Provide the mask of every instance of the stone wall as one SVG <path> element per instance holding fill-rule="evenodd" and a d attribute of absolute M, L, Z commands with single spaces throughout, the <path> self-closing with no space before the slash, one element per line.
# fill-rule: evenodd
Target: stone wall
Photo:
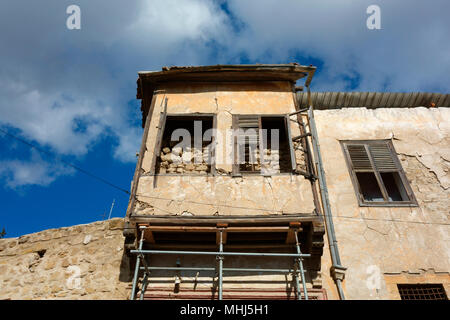
<path fill-rule="evenodd" d="M 181 147 L 172 147 L 168 144 L 163 146 L 162 150 L 158 158 L 157 167 L 157 173 L 162 174 L 168 173 L 169 174 L 197 174 L 204 175 L 210 172 L 209 157 L 209 147 L 204 147 L 201 151 L 187 146 L 184 151 Z"/>
<path fill-rule="evenodd" d="M 114 218 L 110 220 L 58 229 L 51 229 L 15 238 L 0 239 L 0 299 L 128 299 L 130 279 L 128 260 L 124 255 L 123 248 L 124 238 L 122 234 L 123 224 L 123 219 Z"/>

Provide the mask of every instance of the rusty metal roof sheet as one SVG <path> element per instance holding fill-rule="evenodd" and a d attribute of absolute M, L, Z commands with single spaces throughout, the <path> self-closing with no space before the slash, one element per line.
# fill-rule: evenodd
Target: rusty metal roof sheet
<path fill-rule="evenodd" d="M 367 108 L 396 108 L 423 107 L 450 107 L 450 94 L 446 94 L 422 92 L 399 93 L 397 92 L 311 92 L 311 97 L 314 108 L 320 110 L 346 108 L 366 107 Z M 297 92 L 297 98 L 301 107 L 308 107 L 307 92 Z"/>

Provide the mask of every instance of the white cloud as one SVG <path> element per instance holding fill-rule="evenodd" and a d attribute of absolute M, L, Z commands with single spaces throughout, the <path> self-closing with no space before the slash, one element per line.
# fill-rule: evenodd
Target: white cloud
<path fill-rule="evenodd" d="M 4 124 L 20 129 L 20 135 L 64 155 L 82 156 L 92 150 L 103 137 L 114 137 L 118 143 L 113 148 L 113 157 L 124 162 L 134 162 L 141 141 L 140 114 L 127 103 L 135 97 L 137 70 L 156 70 L 165 65 L 198 65 L 239 62 L 239 57 L 244 56 L 255 62 L 268 63 L 291 62 L 295 56 L 311 57 L 324 62 L 313 82 L 313 89 L 328 90 L 346 90 L 356 83 L 357 90 L 418 91 L 448 91 L 450 80 L 450 43 L 448 39 L 450 3 L 446 0 L 437 0 L 431 5 L 426 2 L 417 2 L 413 5 L 407 0 L 388 1 L 380 0 L 382 30 L 367 30 L 366 25 L 366 9 L 372 1 L 231 0 L 226 3 L 229 13 L 220 8 L 224 1 L 202 0 L 131 0 L 111 5 L 111 1 L 78 0 L 82 18 L 81 30 L 71 31 L 65 28 L 66 8 L 72 1 L 64 0 L 53 2 L 30 2 L 25 6 L 15 0 L 5 0 L 0 3 L 0 37 L 6 41 L 0 52 L 2 64 L 0 71 L 0 125 Z M 26 177 L 25 162 L 7 160 L 8 170 L 3 169 L 19 181 L 33 181 L 32 178 L 20 180 L 20 171 Z M 43 181 L 53 181 L 54 177 L 49 170 L 35 168 L 34 174 Z"/>
<path fill-rule="evenodd" d="M 74 169 L 55 163 L 50 163 L 43 160 L 36 152 L 32 152 L 32 155 L 30 161 L 13 160 L 0 161 L 0 177 L 4 178 L 7 188 L 16 189 L 28 185 L 33 185 L 46 186 L 53 182 L 58 177 L 64 175 L 70 175 L 74 173 Z"/>
<path fill-rule="evenodd" d="M 346 77 L 359 76 L 360 83 L 356 90 L 411 91 L 448 91 L 450 80 L 450 44 L 448 37 L 450 22 L 446 14 L 450 9 L 450 3 L 445 0 L 434 1 L 432 5 L 427 2 L 412 2 L 404 0 L 377 2 L 381 9 L 381 30 L 370 30 L 366 28 L 367 8 L 374 1 L 345 1 L 323 0 L 319 1 L 269 0 L 248 1 L 230 0 L 229 6 L 234 15 L 244 23 L 244 27 L 233 47 L 237 51 L 245 52 L 253 59 L 271 59 L 290 60 L 296 51 L 324 61 L 324 65 L 313 82 L 314 87 L 323 90 L 344 90 L 352 84 Z"/>

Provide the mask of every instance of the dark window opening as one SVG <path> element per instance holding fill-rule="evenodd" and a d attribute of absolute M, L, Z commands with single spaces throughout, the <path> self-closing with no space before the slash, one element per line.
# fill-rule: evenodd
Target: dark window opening
<path fill-rule="evenodd" d="M 263 151 L 264 166 L 269 170 L 281 173 L 287 173 L 292 171 L 292 167 L 290 155 L 290 147 L 285 124 L 285 119 L 280 117 L 273 118 L 269 117 L 263 117 L 261 120 L 262 124 L 262 128 L 267 130 L 267 134 L 263 135 L 263 139 L 265 148 Z M 277 146 L 277 135 L 279 140 Z M 275 141 L 275 145 L 271 144 Z"/>
<path fill-rule="evenodd" d="M 156 174 L 206 174 L 211 172 L 212 158 L 212 138 L 213 116 L 167 116 L 161 141 L 160 152 L 157 158 L 156 165 Z"/>
<path fill-rule="evenodd" d="M 361 193 L 365 201 L 384 201 L 382 193 L 379 187 L 374 173 L 370 172 L 357 172 L 356 175 L 359 185 Z"/>
<path fill-rule="evenodd" d="M 396 154 L 393 146 L 391 140 L 375 140 L 373 141 L 343 141 L 342 144 L 356 193 L 360 200 L 360 205 L 416 205 L 416 201 Z"/>
<path fill-rule="evenodd" d="M 442 284 L 398 284 L 398 289 L 402 300 L 448 300 L 446 293 Z"/>
<path fill-rule="evenodd" d="M 382 178 L 384 184 L 389 198 L 389 201 L 407 201 L 409 200 L 398 172 L 381 172 L 380 174 Z"/>

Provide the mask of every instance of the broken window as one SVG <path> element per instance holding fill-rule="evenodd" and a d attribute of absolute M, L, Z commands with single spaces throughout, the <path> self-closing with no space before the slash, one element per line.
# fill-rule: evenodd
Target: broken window
<path fill-rule="evenodd" d="M 397 284 L 400 296 L 402 300 L 448 300 L 446 293 L 442 284 Z"/>
<path fill-rule="evenodd" d="M 416 201 L 394 149 L 391 140 L 376 140 L 372 141 L 341 141 L 353 181 L 360 205 L 415 205 Z"/>
<path fill-rule="evenodd" d="M 163 133 L 160 141 L 159 150 L 156 162 L 156 174 L 206 174 L 210 173 L 213 166 L 214 155 L 212 146 L 214 137 L 212 132 L 214 120 L 214 116 L 196 115 L 185 115 L 181 116 L 169 115 L 163 121 L 164 125 L 160 129 Z"/>
<path fill-rule="evenodd" d="M 244 173 L 269 175 L 281 173 L 289 173 L 294 171 L 296 166 L 295 159 L 293 152 L 292 142 L 290 137 L 289 120 L 286 116 L 241 115 L 233 115 L 234 142 L 234 157 L 233 174 L 237 175 Z"/>

